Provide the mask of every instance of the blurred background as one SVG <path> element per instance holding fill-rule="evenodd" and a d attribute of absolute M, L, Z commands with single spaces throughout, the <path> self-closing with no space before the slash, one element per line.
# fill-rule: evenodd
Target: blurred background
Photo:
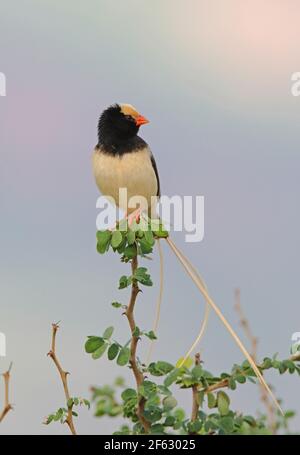
<path fill-rule="evenodd" d="M 125 375 L 128 385 L 133 385 L 132 374 L 102 358 L 95 362 L 83 351 L 86 335 L 102 334 L 107 326 L 114 325 L 120 341 L 126 342 L 129 336 L 127 323 L 110 304 L 115 299 L 127 303 L 127 292 L 117 290 L 118 278 L 128 270 L 113 254 L 103 257 L 96 253 L 95 245 L 97 189 L 91 171 L 91 152 L 97 141 L 96 130 L 99 115 L 106 106 L 115 102 L 131 103 L 152 122 L 140 132 L 150 145 L 158 163 L 163 194 L 205 195 L 205 238 L 200 244 L 185 244 L 183 233 L 176 233 L 174 239 L 203 275 L 215 300 L 246 343 L 234 309 L 234 287 L 240 287 L 242 304 L 253 331 L 259 338 L 259 353 L 261 357 L 279 352 L 281 358 L 288 358 L 292 333 L 300 331 L 299 304 L 299 201 L 300 179 L 299 128 L 300 98 L 291 97 L 291 73 L 299 71 L 300 3 L 293 0 L 226 0 L 181 0 L 73 1 L 3 0 L 0 5 L 0 69 L 7 77 L 7 97 L 0 97 L 0 277 L 0 330 L 7 336 L 7 358 L 0 358 L 1 372 L 13 361 L 11 393 L 15 408 L 0 425 L 0 434 L 68 434 L 68 427 L 57 424 L 41 425 L 44 417 L 64 404 L 63 390 L 56 370 L 47 355 L 50 345 L 51 323 L 61 320 L 57 349 L 63 365 L 70 373 L 71 395 L 89 397 L 90 385 L 111 383 L 117 375 Z M 198 293 L 169 250 L 165 247 L 165 289 L 158 342 L 154 351 L 154 359 L 175 362 L 190 346 L 200 327 L 204 305 Z M 244 358 L 216 316 L 212 315 L 208 330 L 200 348 L 206 368 L 218 372 L 230 369 L 233 362 L 241 362 Z M 159 264 L 157 254 L 149 267 L 155 283 L 138 301 L 136 318 L 140 327 L 150 330 L 158 291 Z M 266 379 L 274 384 L 276 395 L 284 400 L 282 407 L 300 410 L 297 376 L 269 374 Z M 92 411 L 81 409 L 77 424 L 80 434 L 110 434 L 118 427 L 115 421 L 94 419 Z M 261 406 L 257 387 L 250 384 L 239 388 L 232 397 L 233 407 L 254 414 Z M 190 409 L 190 394 L 181 394 L 182 405 Z M 149 347 L 144 339 L 140 349 L 141 357 Z M 295 419 L 294 428 L 299 430 L 300 420 Z M 3 389 L 1 384 L 0 399 L 3 403 Z"/>

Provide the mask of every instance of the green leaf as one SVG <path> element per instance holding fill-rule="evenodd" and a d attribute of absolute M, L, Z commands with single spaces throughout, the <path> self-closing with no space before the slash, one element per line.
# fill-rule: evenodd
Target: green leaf
<path fill-rule="evenodd" d="M 132 333 L 133 338 L 134 337 L 139 337 L 141 333 L 139 327 L 137 326 L 136 325 Z"/>
<path fill-rule="evenodd" d="M 272 367 L 272 359 L 271 359 L 267 357 L 263 359 L 263 363 L 262 365 L 263 369 L 268 369 Z"/>
<path fill-rule="evenodd" d="M 123 254 L 125 249 L 126 245 L 127 242 L 125 236 L 122 241 L 119 246 L 118 245 L 117 251 L 119 254 Z"/>
<path fill-rule="evenodd" d="M 177 368 L 184 367 L 188 368 L 189 370 L 193 364 L 193 359 L 189 357 L 185 359 L 183 358 L 185 357 L 182 357 L 177 361 L 176 366 Z"/>
<path fill-rule="evenodd" d="M 156 340 L 157 338 L 153 330 L 149 331 L 150 332 L 143 334 L 151 340 Z"/>
<path fill-rule="evenodd" d="M 113 231 L 111 239 L 111 246 L 115 249 L 119 247 L 122 242 L 123 238 L 121 232 L 117 230 Z"/>
<path fill-rule="evenodd" d="M 249 425 L 254 426 L 255 426 L 256 423 L 254 418 L 250 415 L 247 415 L 243 417 L 243 420 L 249 424 Z"/>
<path fill-rule="evenodd" d="M 127 401 L 133 398 L 136 398 L 137 396 L 136 390 L 135 390 L 131 388 L 127 388 L 129 389 L 125 389 L 122 393 L 121 396 L 123 400 L 123 401 Z"/>
<path fill-rule="evenodd" d="M 166 387 L 163 385 L 158 385 L 157 387 L 159 391 L 159 393 L 163 395 L 170 396 L 172 394 L 170 390 Z"/>
<path fill-rule="evenodd" d="M 119 376 L 115 379 L 114 384 L 118 387 L 124 387 L 125 385 L 125 381 L 123 377 Z"/>
<path fill-rule="evenodd" d="M 161 419 L 162 415 L 162 411 L 158 407 L 154 406 L 149 406 L 149 408 L 145 409 L 143 414 L 146 420 L 151 423 L 155 422 Z"/>
<path fill-rule="evenodd" d="M 214 408 L 216 406 L 217 402 L 217 400 L 214 394 L 213 393 L 209 393 L 207 394 L 208 408 L 210 409 Z"/>
<path fill-rule="evenodd" d="M 153 234 L 151 230 L 147 230 L 149 231 L 145 231 L 144 234 L 145 241 L 152 247 L 155 243 L 155 240 Z"/>
<path fill-rule="evenodd" d="M 228 381 L 228 385 L 229 389 L 234 390 L 236 389 L 236 383 L 234 379 L 233 378 L 229 378 Z"/>
<path fill-rule="evenodd" d="M 182 386 L 185 388 L 189 388 L 190 387 L 194 384 L 195 384 L 195 380 L 193 378 L 189 377 L 185 377 L 181 379 Z"/>
<path fill-rule="evenodd" d="M 118 308 L 122 307 L 122 304 L 118 302 L 112 302 L 111 304 L 114 308 Z"/>
<path fill-rule="evenodd" d="M 67 401 L 67 407 L 70 408 L 72 407 L 74 402 L 73 398 L 69 398 Z"/>
<path fill-rule="evenodd" d="M 149 397 L 157 392 L 157 385 L 153 382 L 148 380 L 144 380 L 142 384 L 139 389 L 139 393 L 146 398 L 150 398 Z"/>
<path fill-rule="evenodd" d="M 86 399 L 83 399 L 83 403 L 88 407 L 89 410 L 90 408 L 90 401 Z"/>
<path fill-rule="evenodd" d="M 50 414 L 52 415 L 49 415 L 44 423 L 47 425 L 51 423 L 54 419 L 54 414 Z"/>
<path fill-rule="evenodd" d="M 127 276 L 124 275 L 120 278 L 119 283 L 119 289 L 123 289 L 128 287 L 130 285 L 131 281 Z"/>
<path fill-rule="evenodd" d="M 162 424 L 165 426 L 173 427 L 172 426 L 174 425 L 175 421 L 175 417 L 173 416 L 167 416 L 164 423 Z"/>
<path fill-rule="evenodd" d="M 144 237 L 144 231 L 139 228 L 136 232 L 136 237 L 139 239 L 143 239 Z"/>
<path fill-rule="evenodd" d="M 133 245 L 135 242 L 135 232 L 131 230 L 129 230 L 127 234 L 127 239 L 128 245 Z"/>
<path fill-rule="evenodd" d="M 184 420 L 185 416 L 185 412 L 182 408 L 178 408 L 174 411 L 174 415 L 177 420 L 182 421 Z"/>
<path fill-rule="evenodd" d="M 180 370 L 178 369 L 174 369 L 166 378 L 164 381 L 164 385 L 167 387 L 168 387 L 173 383 L 175 382 L 180 372 Z"/>
<path fill-rule="evenodd" d="M 200 430 L 202 426 L 202 422 L 198 419 L 192 422 L 189 422 L 188 427 L 189 432 L 192 433 L 198 433 Z"/>
<path fill-rule="evenodd" d="M 98 231 L 97 234 L 97 250 L 100 254 L 104 254 L 107 250 L 109 246 L 112 234 L 110 231 L 106 230 L 107 231 Z"/>
<path fill-rule="evenodd" d="M 155 425 L 151 425 L 150 432 L 150 434 L 158 435 L 165 434 L 164 431 L 164 426 L 161 424 L 153 424 Z"/>
<path fill-rule="evenodd" d="M 232 417 L 226 416 L 227 417 L 222 417 L 219 421 L 219 425 L 222 430 L 224 430 L 225 433 L 232 433 L 234 429 L 234 421 Z"/>
<path fill-rule="evenodd" d="M 118 354 L 119 350 L 119 345 L 115 343 L 114 343 L 109 347 L 108 352 L 108 359 L 110 360 L 114 360 Z"/>
<path fill-rule="evenodd" d="M 55 422 L 56 421 L 60 420 L 63 416 L 64 412 L 63 408 L 59 408 L 54 417 Z"/>
<path fill-rule="evenodd" d="M 113 333 L 114 329 L 115 328 L 111 326 L 109 327 L 104 331 L 103 338 L 106 339 L 110 339 Z"/>
<path fill-rule="evenodd" d="M 217 404 L 220 415 L 223 416 L 227 415 L 229 412 L 230 399 L 226 393 L 222 391 L 219 391 L 217 394 Z"/>
<path fill-rule="evenodd" d="M 134 279 L 138 281 L 142 284 L 146 286 L 152 286 L 153 284 L 149 274 L 147 273 L 147 269 L 143 267 L 138 267 L 135 272 L 133 276 Z"/>
<path fill-rule="evenodd" d="M 117 360 L 117 364 L 120 366 L 124 366 L 129 362 L 130 356 L 130 349 L 126 347 L 123 347 L 120 351 Z"/>
<path fill-rule="evenodd" d="M 204 406 L 203 405 L 205 394 L 205 392 L 203 391 L 199 391 L 198 394 L 198 398 L 197 400 L 200 407 Z"/>
<path fill-rule="evenodd" d="M 170 372 L 174 369 L 174 366 L 171 364 L 167 362 L 163 361 L 157 361 L 155 364 L 155 369 L 159 371 L 164 375 Z"/>
<path fill-rule="evenodd" d="M 153 249 L 152 245 L 150 244 L 143 238 L 144 239 L 139 239 L 139 243 L 141 250 L 142 254 L 147 254 L 152 253 Z"/>
<path fill-rule="evenodd" d="M 235 378 L 237 382 L 242 384 L 246 382 L 246 377 L 243 375 L 237 375 Z"/>
<path fill-rule="evenodd" d="M 99 347 L 96 351 L 93 352 L 92 357 L 95 360 L 100 358 L 104 353 L 108 345 L 106 344 L 108 343 L 104 343 L 103 345 Z"/>
<path fill-rule="evenodd" d="M 103 339 L 104 338 L 94 336 L 90 336 L 92 337 L 89 337 L 85 344 L 85 351 L 88 353 L 92 353 L 96 351 L 98 349 L 105 343 Z"/>
<path fill-rule="evenodd" d="M 129 259 L 133 259 L 137 254 L 137 248 L 135 244 L 131 245 L 128 245 L 124 250 L 124 256 Z"/>
<path fill-rule="evenodd" d="M 196 380 L 200 381 L 202 377 L 204 372 L 203 373 L 203 368 L 199 365 L 198 365 L 194 367 L 191 372 L 192 373 L 192 377 Z"/>
<path fill-rule="evenodd" d="M 169 411 L 176 407 L 177 405 L 177 401 L 174 396 L 169 396 L 163 399 L 163 406 L 165 411 Z"/>
<path fill-rule="evenodd" d="M 162 224 L 160 224 L 158 230 L 155 230 L 154 232 L 155 236 L 160 238 L 164 238 L 168 237 L 169 234 L 168 231 L 165 230 Z"/>

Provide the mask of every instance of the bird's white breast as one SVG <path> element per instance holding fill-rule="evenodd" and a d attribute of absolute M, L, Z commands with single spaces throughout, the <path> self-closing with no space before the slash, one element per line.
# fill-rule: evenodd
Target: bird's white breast
<path fill-rule="evenodd" d="M 96 182 L 99 189 L 103 195 L 112 197 L 115 201 L 116 205 L 127 211 L 132 211 L 119 200 L 119 188 L 127 188 L 128 201 L 131 197 L 138 196 L 143 196 L 147 201 L 149 208 L 151 208 L 151 198 L 157 195 L 158 184 L 151 160 L 151 153 L 148 147 L 134 152 L 126 153 L 120 156 L 108 154 L 101 151 L 101 149 L 95 148 L 93 155 L 93 170 Z"/>

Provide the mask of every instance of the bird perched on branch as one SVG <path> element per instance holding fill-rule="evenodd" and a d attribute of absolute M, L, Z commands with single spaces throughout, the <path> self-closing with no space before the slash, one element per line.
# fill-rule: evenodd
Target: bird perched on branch
<path fill-rule="evenodd" d="M 143 116 L 130 104 L 116 104 L 107 108 L 100 117 L 98 125 L 98 143 L 94 150 L 93 157 L 93 170 L 97 185 L 102 194 L 113 198 L 115 204 L 129 214 L 137 209 L 136 205 L 137 197 L 140 210 L 148 209 L 149 216 L 155 210 L 157 199 L 160 195 L 160 183 L 155 159 L 148 145 L 138 134 L 140 127 L 150 122 Z M 121 200 L 119 193 L 119 188 L 127 188 L 127 200 Z M 129 199 L 133 197 L 134 207 L 128 206 Z"/>
<path fill-rule="evenodd" d="M 138 212 L 147 209 L 152 219 L 153 212 L 156 216 L 155 208 L 157 199 L 160 195 L 160 186 L 157 168 L 153 155 L 146 142 L 137 135 L 140 127 L 149 122 L 131 104 L 116 104 L 107 108 L 100 117 L 98 127 L 98 143 L 94 150 L 93 157 L 93 169 L 97 185 L 103 195 L 113 198 L 115 204 L 129 214 L 136 211 L 136 205 L 129 207 L 128 202 L 132 198 L 139 198 Z M 199 290 L 206 301 L 206 307 L 213 309 L 235 341 L 246 358 L 261 383 L 270 395 L 282 414 L 282 411 L 273 393 L 268 386 L 255 362 L 219 308 L 210 296 L 207 288 L 200 275 L 190 262 L 168 236 L 166 241 L 175 255 Z M 207 323 L 208 312 L 207 311 L 199 333 L 188 354 L 189 354 L 200 341 Z M 127 200 L 120 200 L 119 191 L 122 187 L 127 190 Z M 157 324 L 161 299 L 161 293 L 160 291 L 155 327 Z"/>

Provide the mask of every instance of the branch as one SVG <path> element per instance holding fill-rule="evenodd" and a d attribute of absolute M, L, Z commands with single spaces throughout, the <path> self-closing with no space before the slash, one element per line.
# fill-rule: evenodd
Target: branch
<path fill-rule="evenodd" d="M 204 392 L 207 393 L 212 392 L 219 389 L 228 387 L 229 383 L 228 379 L 224 379 L 212 385 L 205 388 Z"/>
<path fill-rule="evenodd" d="M 199 406 L 200 408 L 199 402 L 198 389 L 198 385 L 196 384 L 195 383 L 192 387 L 192 397 L 193 401 L 192 408 L 191 421 L 193 422 L 198 418 Z M 196 354 L 195 355 L 195 366 L 200 365 L 200 354 L 198 353 Z"/>
<path fill-rule="evenodd" d="M 250 325 L 243 312 L 240 299 L 240 289 L 237 288 L 235 291 L 235 308 L 239 316 L 241 326 L 244 330 L 245 334 L 249 340 L 251 344 L 252 353 L 251 354 L 256 364 L 257 360 L 257 350 L 258 340 L 253 334 Z M 259 383 L 260 393 L 260 398 L 266 409 L 268 418 L 268 422 L 273 434 L 277 433 L 276 432 L 276 413 L 273 405 L 270 401 L 268 394 L 263 386 Z"/>
<path fill-rule="evenodd" d="M 256 362 L 257 358 L 257 351 L 258 339 L 254 336 L 250 327 L 250 325 L 244 314 L 240 301 L 240 289 L 236 288 L 238 289 L 235 289 L 235 303 L 234 307 L 239 317 L 240 323 L 251 345 L 251 354 L 255 362 Z"/>
<path fill-rule="evenodd" d="M 56 366 L 61 378 L 63 385 L 67 406 L 68 412 L 67 417 L 65 423 L 67 423 L 72 434 L 76 436 L 76 432 L 73 420 L 73 413 L 72 415 L 73 403 L 70 407 L 68 403 L 70 396 L 68 387 L 67 378 L 68 372 L 64 371 L 56 355 L 56 334 L 59 327 L 58 323 L 52 323 L 52 334 L 51 349 L 47 355 L 51 357 L 53 361 Z"/>
<path fill-rule="evenodd" d="M 130 301 L 125 313 L 128 320 L 132 336 L 131 340 L 130 349 L 130 364 L 133 371 L 136 383 L 137 389 L 141 386 L 144 380 L 143 374 L 139 368 L 137 363 L 136 352 L 139 339 L 139 336 L 133 335 L 134 331 L 136 327 L 134 316 L 134 309 L 136 301 L 137 296 L 140 291 L 136 280 L 133 278 L 132 283 L 131 294 Z M 146 401 L 144 397 L 140 396 L 138 400 L 137 416 L 145 431 L 147 433 L 149 432 L 150 426 L 149 422 L 145 419 L 144 414 L 144 410 Z M 132 274 L 133 276 L 138 266 L 137 255 L 131 261 Z"/>
<path fill-rule="evenodd" d="M 12 367 L 12 363 L 10 363 L 10 365 L 7 371 L 2 374 L 2 375 L 4 379 L 5 392 L 4 407 L 0 415 L 0 421 L 1 423 L 10 410 L 14 409 L 13 408 L 9 401 L 9 390 L 10 372 Z"/>

